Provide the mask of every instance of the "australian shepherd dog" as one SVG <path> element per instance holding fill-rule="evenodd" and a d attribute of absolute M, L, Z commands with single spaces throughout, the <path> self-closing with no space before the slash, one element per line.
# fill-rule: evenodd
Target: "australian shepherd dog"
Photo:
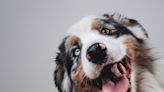
<path fill-rule="evenodd" d="M 93 15 L 85 17 L 78 22 L 72 26 L 70 28 L 66 34 L 63 40 L 59 46 L 55 62 L 56 62 L 56 65 L 54 73 L 54 80 L 59 92 L 164 92 L 164 65 L 162 61 L 156 60 L 150 46 L 149 37 L 147 33 L 141 24 L 136 20 L 125 17 L 120 14 L 117 13 L 109 15 L 110 14 L 98 15 Z"/>

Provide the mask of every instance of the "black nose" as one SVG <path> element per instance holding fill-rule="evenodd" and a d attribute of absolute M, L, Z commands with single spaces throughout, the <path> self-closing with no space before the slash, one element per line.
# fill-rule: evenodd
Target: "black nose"
<path fill-rule="evenodd" d="M 105 62 L 105 61 L 107 58 L 107 50 L 105 45 L 101 43 L 96 43 L 92 45 L 87 49 L 87 56 L 86 56 L 89 61 L 96 64 L 100 64 L 104 62 Z"/>

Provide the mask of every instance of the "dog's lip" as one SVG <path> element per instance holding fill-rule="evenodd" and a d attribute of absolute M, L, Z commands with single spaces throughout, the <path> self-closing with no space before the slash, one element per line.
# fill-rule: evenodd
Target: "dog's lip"
<path fill-rule="evenodd" d="M 104 67 L 108 67 L 110 64 L 111 66 L 111 70 L 110 68 L 111 72 L 116 76 L 114 77 L 120 78 L 117 80 L 113 82 L 115 83 L 120 80 L 123 75 L 125 74 L 127 78 L 129 78 L 131 73 L 131 67 L 130 60 L 126 55 L 123 59 L 115 63 L 109 64 Z M 106 70 L 105 73 L 109 72 L 108 71 L 106 68 L 104 68 L 103 68 L 101 72 L 104 72 L 104 71 L 105 69 L 107 70 L 107 72 Z M 99 77 L 104 78 L 105 78 L 101 73 Z M 106 75 L 108 74 L 106 74 L 104 74 Z M 108 79 L 107 77 L 106 79 Z"/>
<path fill-rule="evenodd" d="M 94 80 L 93 80 L 95 85 L 100 89 L 102 90 L 103 85 L 104 85 L 108 82 L 110 81 L 111 82 L 114 84 L 115 84 L 120 81 L 123 75 L 127 75 L 126 76 L 129 80 L 129 85 L 130 83 L 131 68 L 130 57 L 129 59 L 126 55 L 123 59 L 115 63 L 112 63 L 105 65 L 102 66 L 104 67 L 101 71 L 101 73 L 99 77 Z M 115 77 L 110 77 L 113 76 Z"/>

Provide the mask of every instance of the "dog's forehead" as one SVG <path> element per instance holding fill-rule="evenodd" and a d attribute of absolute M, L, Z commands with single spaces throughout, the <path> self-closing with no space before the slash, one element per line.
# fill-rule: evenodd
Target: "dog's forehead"
<path fill-rule="evenodd" d="M 130 19 L 119 14 L 115 14 L 107 16 L 103 15 L 92 15 L 82 18 L 79 22 L 75 23 L 73 26 L 71 26 L 67 32 L 66 36 L 71 35 L 73 35 L 83 39 L 86 35 L 90 35 L 94 33 L 99 33 L 98 30 L 101 30 L 101 27 L 107 27 L 111 29 L 120 30 L 124 31 L 125 34 L 129 33 L 134 37 L 137 39 L 143 40 L 147 40 L 148 36 L 147 32 L 145 30 L 139 22 L 138 24 L 138 21 L 131 19 Z M 124 30 L 125 28 L 126 30 L 126 31 Z M 122 28 L 124 29 L 119 29 Z M 96 30 L 98 31 L 95 31 Z M 125 33 L 126 32 L 128 33 Z"/>
<path fill-rule="evenodd" d="M 94 15 L 91 15 L 83 18 L 78 22 L 69 28 L 68 33 L 67 31 L 67 35 L 74 35 L 80 37 L 78 36 L 82 36 L 86 34 L 87 33 L 93 32 L 91 31 L 95 28 L 96 29 L 99 25 L 100 23 L 101 25 L 101 21 L 98 20 L 107 19 L 106 17 L 100 16 L 96 15 L 98 16 Z"/>

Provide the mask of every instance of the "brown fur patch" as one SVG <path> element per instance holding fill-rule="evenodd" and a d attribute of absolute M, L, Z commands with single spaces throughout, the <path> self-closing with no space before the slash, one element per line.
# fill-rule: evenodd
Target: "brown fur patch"
<path fill-rule="evenodd" d="M 67 39 L 69 40 L 67 40 L 69 45 L 72 46 L 77 45 L 79 43 L 80 39 L 79 38 L 75 36 L 72 36 Z"/>
<path fill-rule="evenodd" d="M 89 85 L 87 81 L 86 76 L 83 70 L 82 65 L 80 65 L 76 71 L 75 71 L 73 75 L 74 75 L 74 80 L 73 78 L 74 82 L 73 80 L 74 83 L 73 92 L 100 92 L 100 90 L 96 88 L 91 85 Z"/>
<path fill-rule="evenodd" d="M 125 42 L 125 43 L 127 47 L 127 51 L 128 55 L 130 58 L 132 62 L 132 64 L 135 70 L 136 88 L 137 92 L 141 92 L 142 89 L 142 92 L 145 92 L 140 85 L 144 79 L 143 75 L 142 74 L 146 71 L 148 71 L 153 74 L 154 73 L 153 69 L 154 71 L 154 68 L 152 64 L 153 60 L 153 57 L 149 55 L 150 51 L 150 48 L 147 48 L 144 44 L 140 44 L 135 40 L 131 38 L 127 38 Z"/>
<path fill-rule="evenodd" d="M 98 30 L 101 26 L 102 25 L 101 21 L 97 20 L 94 20 L 91 25 L 91 29 L 94 30 Z"/>
<path fill-rule="evenodd" d="M 146 47 L 142 44 L 139 44 L 136 40 L 131 37 L 130 37 L 125 40 L 125 44 L 127 48 L 128 58 L 129 56 L 132 62 L 133 64 L 134 62 L 136 66 L 137 64 L 140 68 L 144 68 L 149 69 L 147 70 L 153 73 L 153 67 L 152 63 L 153 59 L 148 53 L 150 52 L 150 49 Z"/>

